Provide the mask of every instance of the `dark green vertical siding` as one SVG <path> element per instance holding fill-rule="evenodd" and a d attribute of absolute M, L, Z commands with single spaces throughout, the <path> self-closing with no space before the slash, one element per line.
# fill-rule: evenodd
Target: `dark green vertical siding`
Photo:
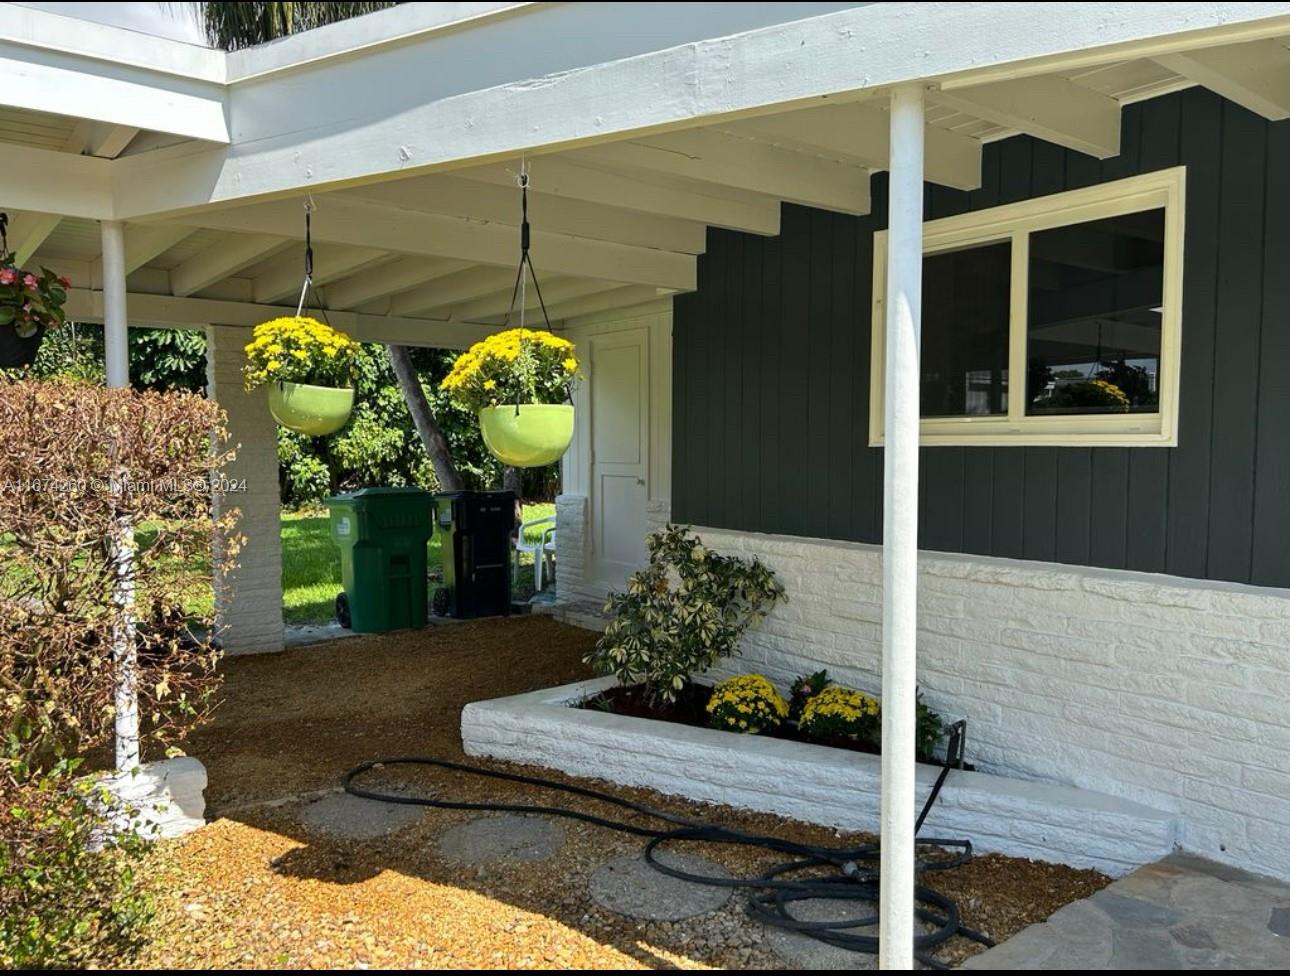
<path fill-rule="evenodd" d="M 1178 448 L 927 447 L 922 451 L 921 546 L 932 549 L 1290 586 L 1290 123 L 1270 123 L 1200 88 L 1126 107 L 1120 155 L 1104 162 L 1020 136 L 985 147 L 982 188 L 968 193 L 929 186 L 925 206 L 930 220 L 1184 164 L 1187 180 L 1181 397 Z M 885 226 L 885 179 L 874 179 L 873 214 L 855 219 L 786 205 L 777 239 L 713 230 L 699 266 L 699 291 L 675 301 L 674 518 L 683 523 L 876 543 L 881 539 L 881 450 L 868 447 L 873 233 Z"/>

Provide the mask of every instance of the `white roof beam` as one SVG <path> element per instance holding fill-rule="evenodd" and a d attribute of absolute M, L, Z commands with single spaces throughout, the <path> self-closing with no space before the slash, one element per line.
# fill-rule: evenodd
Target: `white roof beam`
<path fill-rule="evenodd" d="M 250 327 L 289 311 L 286 307 L 206 298 L 180 297 L 130 292 L 127 299 L 131 324 L 161 327 L 180 327 L 201 328 L 211 323 L 228 326 Z M 498 330 L 492 327 L 424 319 L 392 317 L 344 311 L 330 311 L 328 316 L 333 325 L 359 341 L 392 343 L 454 349 L 464 349 Z M 66 310 L 69 318 L 78 321 L 101 321 L 103 314 L 102 291 L 72 288 Z"/>
<path fill-rule="evenodd" d="M 187 297 L 235 273 L 286 246 L 290 239 L 273 235 L 256 235 L 252 236 L 239 236 L 217 242 L 170 271 L 171 293 L 177 297 Z"/>
<path fill-rule="evenodd" d="M 540 292 L 548 311 L 562 303 L 619 287 L 621 283 L 590 279 L 571 279 L 547 281 Z M 452 307 L 451 318 L 456 321 L 480 321 L 504 315 L 510 310 L 512 289 L 508 288 L 476 300 Z M 529 321 L 538 321 L 541 315 L 541 303 L 530 278 L 527 284 L 524 306 L 527 319 L 530 314 L 538 317 Z M 520 303 L 516 298 L 516 315 Z"/>
<path fill-rule="evenodd" d="M 1290 3 L 1022 4 L 936 2 L 921 4 L 857 4 L 829 13 L 749 26 L 750 12 L 774 9 L 764 5 L 692 4 L 694 13 L 665 26 L 673 43 L 658 49 L 659 14 L 653 5 L 531 4 L 522 14 L 488 23 L 486 36 L 492 51 L 524 51 L 524 57 L 478 57 L 483 34 L 470 28 L 415 34 L 400 41 L 233 84 L 228 106 L 238 142 L 228 150 L 123 156 L 114 217 L 125 219 L 182 211 L 212 203 L 348 185 L 547 152 L 803 107 L 830 98 L 844 100 L 896 84 L 933 79 L 945 86 L 1063 72 L 1168 52 L 1290 34 Z M 567 44 L 571 21 L 584 31 L 578 44 Z"/>
<path fill-rule="evenodd" d="M 708 195 L 700 185 L 684 190 L 589 166 L 578 165 L 563 156 L 542 156 L 530 161 L 530 174 L 534 186 L 539 186 L 544 195 L 624 208 L 632 212 L 696 221 L 706 225 L 771 236 L 779 233 L 780 203 L 750 194 L 742 197 Z M 457 177 L 513 187 L 515 176 L 505 165 L 495 165 L 456 171 Z"/>
<path fill-rule="evenodd" d="M 332 195 L 320 201 L 312 229 L 314 241 L 385 249 L 403 253 L 452 258 L 479 264 L 513 266 L 518 258 L 519 236 L 514 226 L 414 211 Z M 551 233 L 535 228 L 532 234 L 532 259 L 542 274 L 570 274 L 680 289 L 695 288 L 695 264 L 693 255 Z M 202 226 L 242 233 L 273 234 L 296 225 L 300 214 L 299 204 L 291 201 L 275 202 L 198 215 Z"/>
<path fill-rule="evenodd" d="M 303 246 L 272 259 L 267 267 L 252 279 L 252 296 L 256 303 L 274 303 L 285 299 L 298 297 L 303 285 L 304 271 Z M 316 287 L 346 276 L 390 257 L 389 253 L 378 249 L 342 246 L 315 248 L 313 280 Z"/>
<path fill-rule="evenodd" d="M 76 125 L 64 145 L 65 151 L 109 159 L 113 159 L 119 156 L 140 132 L 139 127 L 111 124 L 82 119 Z"/>
<path fill-rule="evenodd" d="M 323 296 L 329 308 L 352 309 L 384 296 L 407 290 L 416 286 L 470 268 L 469 262 L 445 258 L 423 257 L 403 257 L 361 274 L 349 277 L 328 285 L 323 291 Z"/>
<path fill-rule="evenodd" d="M 111 161 L 64 152 L 9 144 L 0 145 L 0 208 L 61 214 L 65 216 L 92 219 L 111 219 L 113 215 Z"/>
<path fill-rule="evenodd" d="M 447 318 L 452 308 L 456 305 L 488 295 L 500 290 L 514 281 L 515 272 L 509 269 L 494 267 L 476 267 L 417 287 L 393 296 L 390 301 L 389 312 L 394 315 L 410 315 L 422 313 L 435 318 Z"/>
<path fill-rule="evenodd" d="M 1265 40 L 1255 42 L 1158 56 L 1154 59 L 1163 66 L 1270 120 L 1281 120 L 1290 117 L 1290 51 L 1279 41 Z"/>
<path fill-rule="evenodd" d="M 703 253 L 707 228 L 700 222 L 597 204 L 547 193 L 539 183 L 530 182 L 529 213 L 533 226 L 550 232 L 693 254 Z M 355 198 L 417 211 L 493 221 L 515 226 L 520 224 L 520 194 L 516 185 L 506 188 L 449 175 L 371 185 L 343 194 Z"/>
<path fill-rule="evenodd" d="M 647 302 L 668 294 L 667 290 L 649 288 L 638 286 L 626 286 L 561 303 L 549 309 L 551 320 L 557 321 Z"/>
<path fill-rule="evenodd" d="M 1119 153 L 1121 107 L 1115 99 L 1079 85 L 1063 77 L 1051 75 L 930 92 L 932 101 L 967 114 L 1097 158 L 1108 158 Z"/>
<path fill-rule="evenodd" d="M 12 216 L 8 231 L 9 246 L 18 266 L 22 267 L 36 252 L 62 221 L 62 217 L 56 214 L 36 213 L 17 213 Z"/>
<path fill-rule="evenodd" d="M 862 103 L 852 103 L 765 116 L 733 124 L 730 131 L 797 151 L 824 153 L 848 159 L 871 170 L 886 170 L 889 166 L 890 119 L 886 112 Z M 934 126 L 925 128 L 925 175 L 929 182 L 960 189 L 975 189 L 981 185 L 981 144 L 979 140 Z"/>
<path fill-rule="evenodd" d="M 656 173 L 765 195 L 781 200 L 848 213 L 863 214 L 869 211 L 869 171 L 855 164 L 788 149 L 713 129 L 695 129 L 628 142 L 608 143 L 577 151 L 571 157 L 609 166 Z"/>

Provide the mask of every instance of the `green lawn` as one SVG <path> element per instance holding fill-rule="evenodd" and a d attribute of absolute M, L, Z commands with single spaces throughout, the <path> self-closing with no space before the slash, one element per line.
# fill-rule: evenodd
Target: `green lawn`
<path fill-rule="evenodd" d="M 341 589 L 340 552 L 330 538 L 327 512 L 315 510 L 283 514 L 281 524 L 284 618 L 287 624 L 309 624 L 326 623 L 334 618 L 334 599 Z M 441 564 L 440 538 L 437 534 L 428 541 L 427 562 L 429 572 L 437 571 Z M 524 521 L 554 514 L 554 504 L 524 505 Z M 517 596 L 532 595 L 532 573 L 522 571 L 516 591 Z"/>

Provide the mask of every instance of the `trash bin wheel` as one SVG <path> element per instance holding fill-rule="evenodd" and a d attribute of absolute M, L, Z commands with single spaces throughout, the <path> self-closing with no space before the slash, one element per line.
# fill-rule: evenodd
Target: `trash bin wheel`
<path fill-rule="evenodd" d="M 335 603 L 335 614 L 338 622 L 344 629 L 351 629 L 352 621 L 348 597 L 343 591 L 336 596 Z"/>

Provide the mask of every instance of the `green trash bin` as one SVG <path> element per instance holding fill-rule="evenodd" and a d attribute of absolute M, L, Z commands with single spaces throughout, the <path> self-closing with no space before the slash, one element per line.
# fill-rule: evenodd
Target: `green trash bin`
<path fill-rule="evenodd" d="M 427 619 L 427 580 L 426 549 L 434 526 L 432 494 L 415 487 L 375 487 L 329 498 L 331 538 L 340 547 L 343 589 L 336 602 L 337 617 L 342 625 L 359 633 L 375 633 L 425 626 Z"/>

